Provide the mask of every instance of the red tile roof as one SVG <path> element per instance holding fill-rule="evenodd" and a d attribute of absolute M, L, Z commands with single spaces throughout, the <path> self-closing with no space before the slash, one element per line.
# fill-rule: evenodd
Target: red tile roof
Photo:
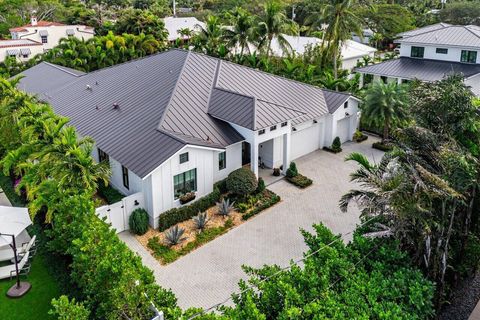
<path fill-rule="evenodd" d="M 39 45 L 42 46 L 42 43 L 28 39 L 8 39 L 6 40 L 0 40 L 0 48 L 16 47 L 33 46 Z"/>
<path fill-rule="evenodd" d="M 23 26 L 9 29 L 12 32 L 18 32 L 27 31 L 26 27 L 27 28 L 36 27 L 41 27 L 60 26 L 64 26 L 66 25 L 58 22 L 53 22 L 41 20 L 37 22 L 37 25 L 33 26 L 32 24 L 28 24 Z"/>

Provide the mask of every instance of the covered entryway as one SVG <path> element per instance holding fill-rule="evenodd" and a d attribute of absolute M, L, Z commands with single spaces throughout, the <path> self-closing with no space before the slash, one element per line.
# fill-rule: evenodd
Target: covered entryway
<path fill-rule="evenodd" d="M 353 138 L 352 137 L 350 133 L 350 127 L 351 117 L 347 117 L 337 121 L 337 135 L 340 139 L 342 143 L 349 141 Z"/>
<path fill-rule="evenodd" d="M 302 129 L 297 129 L 297 131 L 293 131 L 291 137 L 292 137 L 291 150 L 291 160 L 296 159 L 302 156 L 312 152 L 318 149 L 323 147 L 323 123 L 313 123 L 310 127 Z"/>

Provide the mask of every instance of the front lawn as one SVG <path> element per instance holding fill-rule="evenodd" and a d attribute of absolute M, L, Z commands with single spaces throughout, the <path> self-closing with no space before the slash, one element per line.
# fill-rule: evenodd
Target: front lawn
<path fill-rule="evenodd" d="M 51 300 L 61 295 L 60 290 L 54 278 L 48 272 L 47 267 L 41 255 L 36 255 L 33 259 L 31 271 L 27 277 L 23 276 L 21 278 L 22 281 L 28 281 L 32 286 L 31 290 L 23 297 L 19 299 L 10 299 L 6 297 L 6 293 L 11 286 L 15 283 L 15 280 L 0 280 L 0 319 L 23 320 L 42 319 L 54 319 L 56 318 L 47 314 L 51 307 Z"/>

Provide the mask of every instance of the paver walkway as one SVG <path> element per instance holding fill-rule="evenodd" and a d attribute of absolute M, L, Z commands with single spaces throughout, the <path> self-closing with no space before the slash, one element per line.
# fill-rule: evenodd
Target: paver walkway
<path fill-rule="evenodd" d="M 242 264 L 257 267 L 267 264 L 289 265 L 290 259 L 300 259 L 307 248 L 299 231 L 300 227 L 311 231 L 311 224 L 322 222 L 336 233 L 346 233 L 352 231 L 358 222 L 359 212 L 355 205 L 346 213 L 342 213 L 338 207 L 339 198 L 353 186 L 349 181 L 349 174 L 356 168 L 355 164 L 345 162 L 344 157 L 354 151 L 362 152 L 372 160 L 380 161 L 382 153 L 371 148 L 372 137 L 362 144 L 348 143 L 343 146 L 344 152 L 335 155 L 324 151 L 317 151 L 301 158 L 296 161 L 299 171 L 314 180 L 314 184 L 303 191 L 283 180 L 273 183 L 269 188 L 281 196 L 282 202 L 222 236 L 167 266 L 161 266 L 148 253 L 128 232 L 121 233 L 120 237 L 135 251 L 141 255 L 145 264 L 153 269 L 158 283 L 165 288 L 171 288 L 178 298 L 178 302 L 181 307 L 198 307 L 207 308 L 226 299 L 234 292 L 238 290 L 237 281 L 246 278 L 241 268 Z M 352 237 L 346 237 L 347 241 Z"/>

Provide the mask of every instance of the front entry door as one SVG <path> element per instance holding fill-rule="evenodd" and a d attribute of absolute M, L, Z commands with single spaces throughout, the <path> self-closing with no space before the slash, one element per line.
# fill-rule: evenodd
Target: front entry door
<path fill-rule="evenodd" d="M 251 160 L 250 159 L 250 152 L 251 154 L 250 144 L 247 142 L 243 142 L 242 145 L 242 166 L 244 166 L 248 164 L 250 164 Z"/>

